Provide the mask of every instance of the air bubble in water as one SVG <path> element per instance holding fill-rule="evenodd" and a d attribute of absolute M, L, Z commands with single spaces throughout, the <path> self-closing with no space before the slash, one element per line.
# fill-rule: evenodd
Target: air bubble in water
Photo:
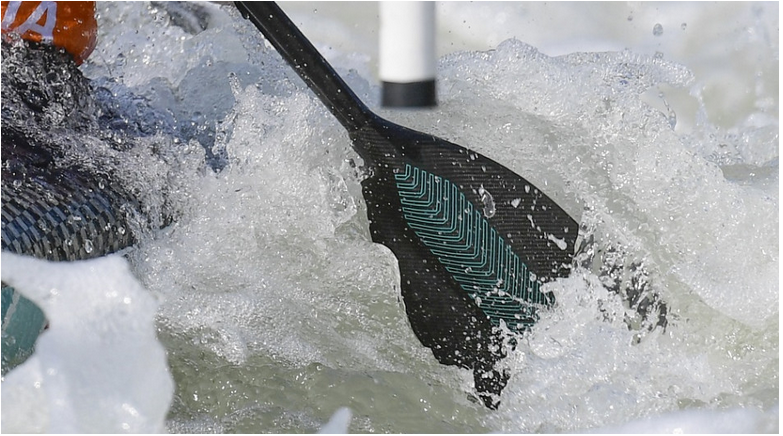
<path fill-rule="evenodd" d="M 661 24 L 660 23 L 656 23 L 653 28 L 653 35 L 656 36 L 661 36 L 663 33 L 663 28 Z"/>

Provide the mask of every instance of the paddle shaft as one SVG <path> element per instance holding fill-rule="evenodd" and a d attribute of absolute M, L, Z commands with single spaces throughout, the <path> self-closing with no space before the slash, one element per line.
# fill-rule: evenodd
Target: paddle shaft
<path fill-rule="evenodd" d="M 261 32 L 339 121 L 350 132 L 357 131 L 370 122 L 375 116 L 362 102 L 281 9 L 275 2 L 235 2 L 238 8 Z"/>

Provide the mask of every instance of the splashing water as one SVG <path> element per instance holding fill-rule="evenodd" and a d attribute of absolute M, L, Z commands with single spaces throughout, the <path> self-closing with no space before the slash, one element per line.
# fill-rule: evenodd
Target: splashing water
<path fill-rule="evenodd" d="M 4 406 L 2 410 L 3 431 L 17 433 L 59 431 L 77 433 L 159 432 L 164 429 L 163 420 L 174 388 L 166 363 L 165 352 L 155 337 L 154 319 L 156 306 L 153 298 L 136 281 L 125 260 L 116 255 L 93 260 L 69 263 L 50 262 L 4 253 L 2 257 L 2 281 L 19 289 L 24 289 L 25 295 L 40 307 L 46 315 L 50 328 L 39 337 L 34 355 L 4 378 L 2 392 Z"/>
<path fill-rule="evenodd" d="M 147 213 L 172 216 L 172 224 L 157 232 L 133 228 L 140 241 L 126 256 L 137 279 L 131 277 L 118 257 L 89 266 L 123 289 L 146 288 L 125 306 L 140 322 L 155 311 L 141 296 L 152 294 L 159 301 L 155 326 L 175 385 L 165 424 L 160 419 L 164 404 L 152 411 L 135 408 L 141 417 L 175 432 L 273 432 L 316 431 L 341 406 L 352 412 L 350 431 L 430 433 L 429 432 L 575 432 L 603 427 L 606 431 L 667 431 L 676 428 L 717 432 L 714 422 L 734 422 L 738 431 L 778 431 L 778 122 L 777 95 L 767 85 L 768 65 L 743 58 L 745 67 L 760 77 L 743 114 L 725 115 L 724 100 L 732 95 L 715 97 L 714 76 L 704 80 L 695 66 L 629 51 L 583 52 L 554 57 L 515 39 L 493 43 L 494 50 L 444 55 L 438 66 L 440 106 L 432 112 L 381 112 L 398 123 L 460 143 L 521 173 L 581 222 L 577 267 L 569 278 L 545 285 L 558 301 L 504 362 L 513 374 L 502 396 L 502 406 L 493 413 L 471 400 L 472 374 L 438 364 L 411 332 L 399 296 L 397 261 L 385 247 L 371 243 L 360 185 L 361 160 L 352 152 L 347 135 L 249 24 L 216 5 L 204 5 L 209 25 L 202 31 L 173 26 L 159 5 L 112 3 L 101 6 L 102 38 L 93 58 L 84 67 L 101 103 L 134 144 L 126 153 L 103 148 L 96 140 L 82 145 L 88 159 L 115 166 L 118 175 L 151 205 Z M 54 385 L 43 393 L 27 383 L 9 384 L 32 364 L 13 370 L 3 383 L 3 400 L 17 394 L 16 421 L 24 429 L 63 431 L 70 428 L 45 417 L 41 404 L 64 396 Z M 315 41 L 349 84 L 371 107 L 377 107 L 378 84 L 370 80 L 368 57 Z M 692 15 L 646 22 L 642 11 L 620 11 L 618 22 L 650 29 L 658 21 L 669 30 L 687 20 L 687 33 L 700 26 Z M 767 40 L 753 15 L 748 19 L 756 29 L 741 42 L 744 51 L 758 53 L 772 46 L 777 54 L 777 38 Z M 98 381 L 66 373 L 113 411 L 123 407 Z M 54 287 L 65 290 L 88 266 L 61 264 L 49 275 Z M 66 355 L 81 342 L 63 330 L 58 333 L 65 352 L 46 348 L 42 335 L 36 363 L 45 374 L 44 352 Z M 665 328 L 636 304 L 646 296 L 667 306 Z M 129 390 L 139 382 L 116 369 L 114 387 Z M 345 429 L 351 413 L 341 410 L 327 429 Z M 341 23 L 328 21 L 324 7 L 318 17 L 324 27 L 351 34 Z M 119 342 L 103 351 L 127 355 L 137 345 Z M 90 421 L 81 415 L 78 399 L 67 397 L 74 421 Z M 137 373 L 161 375 L 134 361 L 125 362 Z M 165 382 L 153 391 L 157 398 L 170 398 Z M 503 7 L 487 6 L 481 13 L 501 17 Z M 117 316 L 97 313 L 95 323 L 107 323 Z M 458 16 L 458 10 L 445 5 L 447 18 Z M 524 28 L 505 15 L 506 26 Z M 673 31 L 654 37 L 663 44 Z M 145 133 L 144 124 L 161 127 Z"/>

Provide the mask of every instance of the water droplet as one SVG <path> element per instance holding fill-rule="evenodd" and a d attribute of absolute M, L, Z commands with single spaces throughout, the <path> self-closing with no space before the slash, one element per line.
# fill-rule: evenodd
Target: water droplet
<path fill-rule="evenodd" d="M 663 33 L 663 27 L 660 23 L 656 23 L 653 28 L 653 35 L 656 36 L 661 36 Z"/>
<path fill-rule="evenodd" d="M 682 23 L 681 25 L 681 29 L 684 30 L 686 30 L 687 24 L 688 23 Z"/>
<path fill-rule="evenodd" d="M 511 201 L 511 205 L 515 208 L 517 208 L 519 205 L 521 201 L 521 198 L 517 198 Z"/>
<path fill-rule="evenodd" d="M 86 239 L 84 244 L 84 248 L 85 250 L 88 254 L 92 252 L 94 247 L 92 241 L 88 239 Z"/>
<path fill-rule="evenodd" d="M 547 238 L 554 243 L 555 243 L 560 250 L 566 250 L 567 248 L 567 244 L 565 240 L 560 238 L 555 237 L 553 234 L 549 234 L 548 233 Z"/>
<path fill-rule="evenodd" d="M 484 206 L 483 209 L 483 213 L 486 218 L 491 218 L 495 215 L 496 211 L 495 204 L 494 200 L 491 194 L 481 186 L 478 191 L 481 200 Z"/>

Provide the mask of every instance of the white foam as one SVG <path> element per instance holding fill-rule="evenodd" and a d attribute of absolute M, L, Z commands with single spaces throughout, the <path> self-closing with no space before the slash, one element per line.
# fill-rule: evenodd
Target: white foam
<path fill-rule="evenodd" d="M 45 432 L 57 433 L 146 433 L 163 431 L 165 418 L 173 392 L 173 382 L 167 366 L 165 351 L 156 338 L 154 320 L 157 303 L 137 282 L 124 259 L 115 255 L 94 260 L 78 262 L 49 262 L 7 253 L 2 253 L 2 280 L 42 308 L 49 322 L 49 328 L 38 339 L 35 353 L 24 363 L 7 374 L 2 384 L 2 432 L 21 433 Z"/>
<path fill-rule="evenodd" d="M 593 429 L 590 433 L 626 434 L 637 433 L 684 434 L 774 434 L 779 432 L 779 405 L 766 411 L 752 408 L 732 409 L 723 411 L 707 410 L 693 410 L 673 412 L 653 417 L 637 420 L 618 426 Z"/>

